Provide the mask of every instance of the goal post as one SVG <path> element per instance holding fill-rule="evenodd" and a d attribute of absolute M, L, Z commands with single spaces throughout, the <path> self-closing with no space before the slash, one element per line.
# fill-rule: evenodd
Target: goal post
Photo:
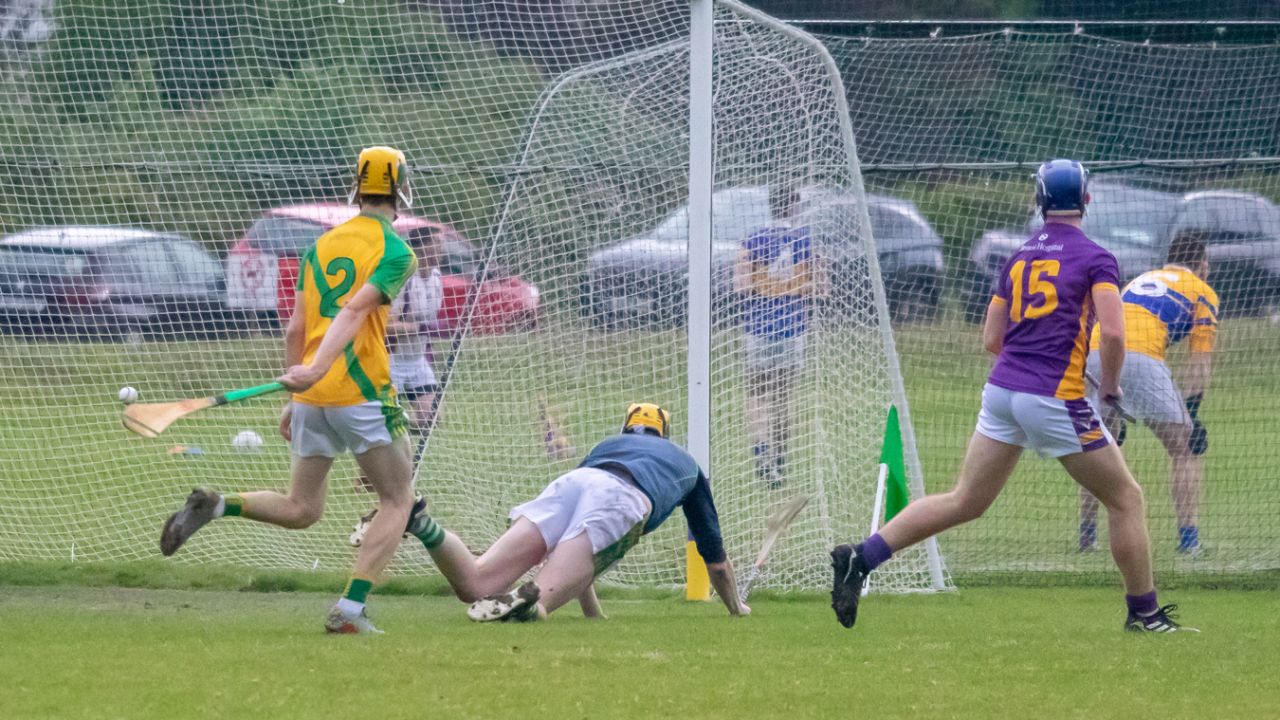
<path fill-rule="evenodd" d="M 506 529 L 508 509 L 533 496 L 618 426 L 627 403 L 646 399 L 674 410 L 675 440 L 690 446 L 710 473 L 729 556 L 741 565 L 754 556 L 773 510 L 801 494 L 814 497 L 775 548 L 756 588 L 819 589 L 828 585 L 830 546 L 859 538 L 869 524 L 884 413 L 897 404 L 909 425 L 841 77 L 820 42 L 737 2 L 699 0 L 708 43 L 694 49 L 689 2 L 602 0 L 550 20 L 498 1 L 242 6 L 195 18 L 181 2 L 149 0 L 116 17 L 89 0 L 59 1 L 47 48 L 13 56 L 0 74 L 0 120 L 13 130 L 3 159 L 24 171 L 0 181 L 0 224 L 21 242 L 0 245 L 0 308 L 11 323 L 0 340 L 1 394 L 13 422 L 0 429 L 0 560 L 134 561 L 155 558 L 158 528 L 194 484 L 230 492 L 284 487 L 289 474 L 289 451 L 277 433 L 280 405 L 256 400 L 181 420 L 156 439 L 127 438 L 119 425 L 118 389 L 136 386 L 143 402 L 163 402 L 261 383 L 281 372 L 280 320 L 288 313 L 298 258 L 309 241 L 353 212 L 343 204 L 355 154 L 365 145 L 391 144 L 407 152 L 417 202 L 395 225 L 410 240 L 433 236 L 443 242 L 444 308 L 432 329 L 437 373 L 447 382 L 417 479 L 437 518 L 473 548 L 484 548 Z M 324 519 L 298 533 L 251 522 L 221 521 L 202 531 L 173 561 L 278 569 L 344 569 L 350 565 L 349 527 L 374 504 L 349 457 L 334 463 Z M 759 309 L 734 279 L 744 242 L 760 230 L 785 226 L 808 239 L 811 274 L 793 352 L 762 374 L 748 326 Z M 686 528 L 676 519 L 640 543 L 606 579 L 622 585 L 676 587 L 685 583 Z M 884 567 L 877 591 L 929 590 L 948 582 L 937 554 L 918 547 Z M 424 550 L 405 542 L 390 571 L 403 574 L 435 573 Z M 775 212 L 770 196 L 794 188 L 799 203 Z M 913 441 L 906 438 L 914 492 L 922 489 Z M 230 443 L 245 429 L 263 437 L 261 446 Z M 693 236 L 709 240 L 690 272 Z M 170 300 L 133 301 L 143 286 Z M 766 457 L 754 452 L 764 436 L 778 437 Z M 796 276 L 771 261 L 764 275 Z M 81 311 L 102 302 L 101 318 Z"/>
<path fill-rule="evenodd" d="M 662 401 L 687 410 L 685 440 L 696 457 L 705 442 L 707 460 L 732 559 L 750 557 L 771 509 L 800 493 L 813 493 L 818 500 L 797 520 L 759 587 L 818 589 L 830 583 L 824 557 L 833 544 L 860 538 L 869 524 L 884 414 L 891 403 L 905 408 L 888 319 L 841 81 L 831 59 L 813 38 L 736 3 L 715 3 L 714 42 L 701 50 L 715 55 L 714 61 L 697 61 L 699 32 L 662 44 L 568 70 L 548 85 L 534 111 L 520 166 L 557 169 L 558 179 L 542 173 L 520 175 L 510 185 L 497 244 L 511 266 L 536 266 L 558 251 L 546 243 L 562 207 L 608 201 L 612 212 L 587 218 L 597 223 L 576 228 L 568 246 L 586 237 L 579 304 L 589 332 L 562 336 L 568 356 L 610 364 L 611 349 L 649 341 L 671 355 L 679 376 L 646 366 L 665 359 L 652 355 L 637 365 L 619 364 L 609 381 L 615 391 L 662 386 Z M 796 389 L 790 408 L 794 468 L 781 489 L 760 480 L 750 457 L 741 326 L 745 309 L 731 285 L 734 260 L 746 235 L 772 222 L 768 188 L 792 184 L 803 193 L 802 222 L 814 222 L 814 255 L 840 261 L 841 286 L 812 308 L 810 361 L 789 371 Z M 672 547 L 686 548 L 683 538 L 665 528 L 634 551 L 611 577 L 622 584 L 683 583 L 691 563 L 668 564 Z M 879 591 L 943 589 L 948 581 L 933 543 L 886 567 Z M 616 407 L 580 399 L 576 412 L 607 419 Z M 572 164 L 596 156 L 602 144 L 610 148 L 609 162 L 582 169 Z M 917 459 L 912 457 L 912 493 L 923 491 Z M 704 79 L 712 91 L 699 90 L 697 71 L 712 69 Z M 698 236 L 711 239 L 706 256 L 699 256 Z M 708 398 L 699 401 L 699 382 L 706 382 Z M 553 272 L 546 287 L 566 283 Z M 771 80 L 759 88 L 762 72 Z"/>
<path fill-rule="evenodd" d="M 925 496 L 924 474 L 917 449 L 903 377 L 890 319 L 885 288 L 868 213 L 864 201 L 858 220 L 867 231 L 862 236 L 869 274 L 873 279 L 877 318 L 884 346 L 888 377 L 892 385 L 893 402 L 899 410 L 911 495 L 916 498 Z M 846 148 L 850 179 L 854 194 L 866 198 L 866 193 L 857 157 L 856 145 L 846 91 L 838 68 L 828 49 L 817 39 L 758 11 L 727 0 L 737 6 L 737 11 L 806 45 L 821 62 L 831 84 L 831 93 L 839 123 L 840 138 Z M 932 536 L 923 542 L 932 587 L 939 590 L 947 589 L 948 583 L 936 536 Z M 873 533 L 878 527 L 879 506 L 872 502 Z"/>
<path fill-rule="evenodd" d="M 711 474 L 711 362 L 712 298 L 711 277 L 712 263 L 714 164 L 714 95 L 713 88 L 715 49 L 714 0 L 691 0 L 690 11 L 688 166 L 689 199 L 688 226 L 688 307 L 687 415 L 689 419 L 688 448 L 705 473 Z M 710 600 L 710 583 L 704 559 L 699 554 L 691 537 L 686 543 L 685 599 L 696 601 Z"/>

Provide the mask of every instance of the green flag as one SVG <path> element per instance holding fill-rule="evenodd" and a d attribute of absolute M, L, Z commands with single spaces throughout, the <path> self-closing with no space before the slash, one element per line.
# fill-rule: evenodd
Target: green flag
<path fill-rule="evenodd" d="M 884 522 L 888 522 L 908 504 L 910 498 L 907 486 L 903 447 L 897 410 L 895 406 L 890 406 L 887 417 L 885 433 L 880 462 L 888 467 L 886 482 Z"/>

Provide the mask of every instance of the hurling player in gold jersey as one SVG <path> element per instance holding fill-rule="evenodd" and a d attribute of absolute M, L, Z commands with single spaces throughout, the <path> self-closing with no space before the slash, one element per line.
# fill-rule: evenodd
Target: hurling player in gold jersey
<path fill-rule="evenodd" d="M 350 449 L 379 498 L 379 510 L 360 547 L 347 588 L 326 619 L 326 631 L 337 633 L 380 632 L 369 622 L 364 603 L 374 580 L 390 561 L 402 537 L 412 504 L 410 452 L 405 435 L 406 423 L 391 380 L 386 340 L 387 308 L 416 269 L 416 256 L 390 226 L 399 208 L 411 204 L 407 166 L 403 152 L 379 145 L 360 152 L 350 201 L 359 203 L 360 214 L 320 236 L 300 264 L 294 312 L 285 331 L 285 373 L 279 380 L 294 394 L 281 419 L 281 433 L 290 443 L 293 457 L 291 489 L 286 493 L 263 491 L 232 494 L 200 489 L 193 491 L 183 508 L 167 521 L 161 539 L 162 552 L 169 556 L 203 525 L 222 516 L 239 516 L 287 528 L 307 528 L 323 514 L 327 475 L 336 456 Z"/>

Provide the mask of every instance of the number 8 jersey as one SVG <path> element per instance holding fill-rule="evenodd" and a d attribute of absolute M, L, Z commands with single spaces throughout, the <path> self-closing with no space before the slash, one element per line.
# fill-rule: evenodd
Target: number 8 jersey
<path fill-rule="evenodd" d="M 311 363 L 333 319 L 350 298 L 366 284 L 374 284 L 384 295 L 383 304 L 365 320 L 352 341 L 322 379 L 307 391 L 293 395 L 296 401 L 320 407 L 351 406 L 373 401 L 392 402 L 394 397 L 386 341 L 386 325 L 389 304 L 416 270 L 417 258 L 384 218 L 363 213 L 321 235 L 300 264 L 297 286 L 305 321 L 306 335 L 303 363 Z"/>
<path fill-rule="evenodd" d="M 989 379 L 990 384 L 1010 390 L 1067 400 L 1085 397 L 1084 368 L 1089 349 L 1089 329 L 1093 322 L 1091 295 L 1094 289 L 1103 288 L 1118 293 L 1119 276 L 1117 262 L 1112 254 L 1089 239 L 1081 230 L 1070 225 L 1050 221 L 1033 235 L 1007 262 L 997 283 L 992 303 L 1006 312 L 1009 321 L 1001 351 Z"/>
<path fill-rule="evenodd" d="M 1152 270 L 1137 277 L 1125 287 L 1122 297 L 1124 302 L 1127 350 L 1141 353 L 1163 363 L 1168 346 L 1189 337 L 1190 350 L 1195 353 L 1211 352 L 1214 346 L 1218 321 L 1219 300 L 1215 291 L 1188 268 L 1173 263 L 1158 270 Z M 1097 344 L 1098 336 L 1096 327 L 1091 341 Z"/>

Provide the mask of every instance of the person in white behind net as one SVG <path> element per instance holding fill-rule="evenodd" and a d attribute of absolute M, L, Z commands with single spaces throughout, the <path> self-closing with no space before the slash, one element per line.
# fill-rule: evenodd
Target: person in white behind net
<path fill-rule="evenodd" d="M 680 506 L 699 552 L 706 563 L 711 582 L 732 616 L 749 614 L 751 609 L 739 600 L 734 572 L 724 550 L 717 513 L 708 480 L 690 454 L 670 440 L 670 416 L 663 408 L 646 402 L 629 406 L 621 432 L 598 443 L 577 467 L 550 483 L 539 496 L 510 510 L 511 527 L 477 559 L 456 535 L 443 529 L 421 506 L 414 509 L 407 530 L 421 541 L 460 600 L 471 604 L 467 615 L 476 622 L 541 620 L 575 597 L 587 617 L 603 617 L 594 588 L 594 580 L 618 562 L 641 538 L 661 525 Z M 533 580 L 511 590 L 520 578 L 541 563 Z"/>
<path fill-rule="evenodd" d="M 794 224 L 800 201 L 799 192 L 793 184 L 778 183 L 768 189 L 772 223 L 748 235 L 743 241 L 734 270 L 733 279 L 742 318 L 746 380 L 748 430 L 758 478 L 774 490 L 785 484 L 787 459 L 790 441 L 792 385 L 806 362 L 806 337 L 810 300 L 815 288 L 815 273 L 809 229 Z"/>
<path fill-rule="evenodd" d="M 436 395 L 440 390 L 430 359 L 430 342 L 443 301 L 443 286 L 440 263 L 443 250 L 440 238 L 433 228 L 428 227 L 409 234 L 408 245 L 415 251 L 418 261 L 418 269 L 391 304 L 387 329 L 391 379 L 404 406 L 410 434 L 414 445 L 413 466 L 415 474 L 425 449 L 434 414 L 438 408 Z M 360 547 L 370 524 L 378 512 L 376 507 L 360 517 L 347 541 L 354 547 Z M 367 478 L 362 472 L 357 483 L 360 489 L 370 490 Z M 425 502 L 419 493 L 414 503 Z"/>

